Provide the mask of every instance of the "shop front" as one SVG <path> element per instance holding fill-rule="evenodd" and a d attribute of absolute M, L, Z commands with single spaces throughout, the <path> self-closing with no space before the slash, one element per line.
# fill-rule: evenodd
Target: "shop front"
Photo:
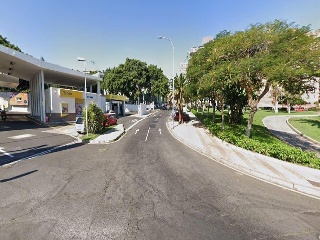
<path fill-rule="evenodd" d="M 81 116 L 85 108 L 84 92 L 75 90 L 58 88 L 51 87 L 45 91 L 46 101 L 46 116 L 48 122 L 62 122 L 75 121 L 77 117 Z M 87 105 L 89 106 L 91 102 L 95 102 L 100 109 L 105 109 L 105 97 L 95 93 L 87 92 Z"/>

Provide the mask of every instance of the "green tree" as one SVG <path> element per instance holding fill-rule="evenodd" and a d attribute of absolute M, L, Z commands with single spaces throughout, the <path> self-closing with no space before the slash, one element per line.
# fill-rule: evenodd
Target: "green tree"
<path fill-rule="evenodd" d="M 226 90 L 231 89 L 230 86 L 237 86 L 240 94 L 244 88 L 247 99 L 247 103 L 250 108 L 249 118 L 245 134 L 249 137 L 253 121 L 254 114 L 256 113 L 258 104 L 262 97 L 269 91 L 270 87 L 276 85 L 281 87 L 286 91 L 290 93 L 297 93 L 304 89 L 307 83 L 315 77 L 319 75 L 318 69 L 319 63 L 319 39 L 311 34 L 309 27 L 301 27 L 281 21 L 276 21 L 263 24 L 252 25 L 244 31 L 239 31 L 232 34 L 222 34 L 215 40 L 204 45 L 204 50 L 197 52 L 195 58 L 191 57 L 189 73 L 201 73 L 200 78 L 206 74 L 211 74 L 216 91 L 222 92 Z M 200 62 L 201 55 L 205 56 Z"/>
<path fill-rule="evenodd" d="M 179 116 L 179 124 L 183 123 L 182 122 L 182 119 L 183 105 L 185 88 L 187 84 L 187 79 L 185 75 L 181 74 L 178 76 L 176 75 L 174 79 L 175 83 L 175 94 L 174 98 L 177 99 Z"/>
<path fill-rule="evenodd" d="M 127 58 L 124 64 L 120 64 L 119 66 L 107 71 L 106 72 L 104 78 L 104 82 L 101 87 L 106 87 L 107 91 L 112 94 L 122 94 L 128 97 L 132 102 L 136 99 L 141 95 L 141 89 L 146 88 L 147 70 L 147 64 L 138 60 L 132 59 Z"/>
<path fill-rule="evenodd" d="M 168 79 L 163 73 L 162 69 L 159 68 L 155 65 L 149 65 L 148 67 L 147 82 L 147 87 L 149 94 L 150 92 L 151 99 L 149 100 L 153 100 L 153 96 L 159 96 L 163 97 L 167 95 L 169 91 L 169 88 Z"/>
<path fill-rule="evenodd" d="M 9 42 L 5 36 L 4 38 L 1 34 L 0 37 L 0 44 L 12 49 L 16 50 L 17 51 L 22 52 L 20 48 L 17 46 L 11 43 L 10 44 L 10 40 Z"/>
<path fill-rule="evenodd" d="M 165 96 L 168 91 L 168 82 L 161 69 L 158 68 L 154 65 L 147 66 L 146 63 L 139 60 L 127 58 L 124 64 L 120 64 L 119 66 L 105 71 L 104 79 L 101 87 L 107 91 L 112 94 L 121 94 L 127 96 L 132 103 L 138 98 L 139 100 L 142 95 L 142 89 L 146 90 L 148 96 L 160 94 L 161 96 Z"/>

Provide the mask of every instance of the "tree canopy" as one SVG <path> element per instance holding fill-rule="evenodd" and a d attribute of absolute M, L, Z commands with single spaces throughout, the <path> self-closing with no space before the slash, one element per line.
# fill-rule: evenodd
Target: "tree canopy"
<path fill-rule="evenodd" d="M 319 75 L 319 38 L 310 33 L 310 27 L 300 27 L 292 23 L 277 20 L 263 24 L 258 24 L 252 25 L 244 31 L 239 31 L 232 33 L 224 31 L 217 35 L 216 39 L 204 45 L 202 49 L 192 55 L 187 71 L 188 77 L 194 81 L 199 82 L 198 87 L 199 90 L 204 89 L 206 93 L 213 93 L 222 101 L 227 101 L 230 105 L 230 94 L 225 94 L 235 89 L 239 94 L 242 98 L 244 93 L 247 98 L 247 103 L 250 108 L 250 115 L 245 135 L 250 136 L 250 131 L 252 124 L 254 115 L 257 110 L 257 106 L 262 97 L 267 93 L 272 85 L 276 84 L 282 87 L 289 92 L 298 92 L 306 89 L 306 83 L 310 80 Z M 238 102 L 234 98 L 233 101 Z"/>
<path fill-rule="evenodd" d="M 20 48 L 17 46 L 11 43 L 10 44 L 10 40 L 9 42 L 5 36 L 4 38 L 1 34 L 0 37 L 0 44 L 12 49 L 16 50 L 20 52 L 22 52 Z"/>
<path fill-rule="evenodd" d="M 168 81 L 167 77 L 163 73 L 161 69 L 154 65 L 147 65 L 146 63 L 139 60 L 126 58 L 125 63 L 121 64 L 117 67 L 110 69 L 106 70 L 101 88 L 107 90 L 108 93 L 113 94 L 121 94 L 127 96 L 131 102 L 135 101 L 136 99 L 141 97 L 142 93 L 149 97 L 150 102 L 153 95 L 154 96 L 166 96 L 169 90 Z"/>

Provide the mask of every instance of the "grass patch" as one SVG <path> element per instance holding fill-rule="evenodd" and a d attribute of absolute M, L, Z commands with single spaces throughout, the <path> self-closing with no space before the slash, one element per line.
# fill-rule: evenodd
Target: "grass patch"
<path fill-rule="evenodd" d="M 80 136 L 81 140 L 89 141 L 92 140 L 96 138 L 102 134 L 106 133 L 108 131 L 113 128 L 114 128 L 115 125 L 111 125 L 111 126 L 106 127 L 97 133 L 88 133 L 88 137 L 85 132 L 81 137 Z"/>
<path fill-rule="evenodd" d="M 293 147 L 283 142 L 269 133 L 269 132 L 263 125 L 262 119 L 268 116 L 277 115 L 288 115 L 288 113 L 274 113 L 273 111 L 259 110 L 255 115 L 250 138 L 249 138 L 244 135 L 248 119 L 248 113 L 245 114 L 242 124 L 236 125 L 228 125 L 228 117 L 225 118 L 225 129 L 222 131 L 221 122 L 221 113 L 216 111 L 216 122 L 212 123 L 212 113 L 204 114 L 194 111 L 193 112 L 197 117 L 206 127 L 211 133 L 224 141 L 228 142 L 242 148 L 282 160 L 303 165 L 314 168 L 320 169 L 320 159 L 317 157 L 315 152 L 311 152 L 303 151 L 302 149 Z M 292 113 L 292 115 L 306 115 L 306 113 Z M 315 112 L 308 112 L 308 114 L 315 114 Z"/>
<path fill-rule="evenodd" d="M 315 117 L 311 117 L 297 118 L 297 117 L 289 119 L 289 123 L 295 128 L 303 134 L 315 140 L 320 142 L 320 117 L 318 116 L 313 116 Z"/>

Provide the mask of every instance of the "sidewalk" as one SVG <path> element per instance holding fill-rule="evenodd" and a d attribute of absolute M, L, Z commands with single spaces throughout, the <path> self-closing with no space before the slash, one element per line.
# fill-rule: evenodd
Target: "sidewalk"
<path fill-rule="evenodd" d="M 99 136 L 96 139 L 90 140 L 90 144 L 103 144 L 112 142 L 118 140 L 124 133 L 124 129 L 123 124 L 117 124 L 119 125 L 115 125 L 115 127 L 107 131 L 106 133 Z"/>
<path fill-rule="evenodd" d="M 271 183 L 315 197 L 320 198 L 320 170 L 310 168 L 272 158 L 240 148 L 228 143 L 224 142 L 213 136 L 205 129 L 201 125 L 197 120 L 192 120 L 190 122 L 178 125 L 177 122 L 172 130 L 172 124 L 169 120 L 167 127 L 174 137 L 186 145 L 204 155 L 224 165 L 248 175 L 252 176 L 265 181 Z M 191 113 L 189 113 L 190 117 L 195 119 L 195 116 Z M 296 135 L 291 134 L 291 138 Z"/>
<path fill-rule="evenodd" d="M 109 130 L 104 134 L 101 135 L 95 139 L 91 140 L 90 139 L 90 144 L 103 144 L 113 142 L 119 139 L 125 132 L 125 130 L 123 124 L 117 124 L 113 129 Z M 134 114 L 130 117 L 140 118 L 141 120 L 149 116 L 149 114 L 145 115 Z M 138 123 L 140 121 L 136 121 L 131 127 Z"/>

